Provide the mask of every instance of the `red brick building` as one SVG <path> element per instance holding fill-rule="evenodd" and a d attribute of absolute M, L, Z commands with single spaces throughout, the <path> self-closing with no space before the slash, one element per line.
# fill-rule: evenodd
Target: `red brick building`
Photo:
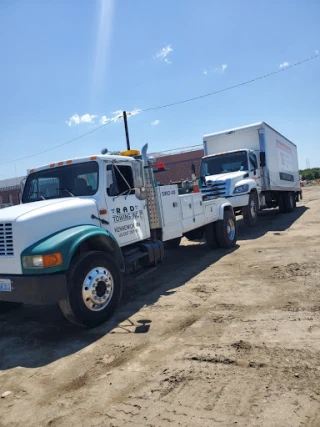
<path fill-rule="evenodd" d="M 179 181 L 189 179 L 190 181 L 192 172 L 191 167 L 194 162 L 196 169 L 196 175 L 199 176 L 200 168 L 200 162 L 203 155 L 203 149 L 198 149 L 190 151 L 190 148 L 189 151 L 180 151 L 173 154 L 173 150 L 169 152 L 157 153 L 149 155 L 156 158 L 156 163 L 153 167 L 155 170 L 158 169 L 158 163 L 163 163 L 165 167 L 166 171 L 156 174 L 155 176 L 158 182 L 162 184 L 168 184 L 171 182 Z"/>
<path fill-rule="evenodd" d="M 7 205 L 16 205 L 20 203 L 21 195 L 21 190 L 20 183 L 23 179 L 25 177 L 18 177 L 16 178 L 6 179 L 0 181 L 0 207 L 4 207 Z"/>

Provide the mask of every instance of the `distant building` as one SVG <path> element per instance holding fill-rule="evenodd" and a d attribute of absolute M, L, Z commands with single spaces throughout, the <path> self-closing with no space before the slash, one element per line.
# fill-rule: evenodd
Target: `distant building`
<path fill-rule="evenodd" d="M 18 178 L 13 178 L 2 180 L 0 180 L 0 207 L 3 207 L 15 205 L 19 204 L 21 200 L 21 188 L 20 184 L 24 177 L 16 177 Z"/>
<path fill-rule="evenodd" d="M 158 173 L 155 176 L 156 180 L 163 185 L 169 184 L 171 182 L 175 182 L 188 179 L 191 180 L 191 176 L 192 172 L 191 167 L 194 162 L 196 169 L 196 175 L 199 176 L 200 170 L 200 161 L 204 154 L 202 149 L 198 149 L 198 145 L 197 148 L 188 147 L 184 149 L 178 149 L 165 152 L 149 154 L 156 158 L 156 162 L 153 166 L 153 169 L 158 170 L 158 164 L 163 163 L 166 171 Z"/>

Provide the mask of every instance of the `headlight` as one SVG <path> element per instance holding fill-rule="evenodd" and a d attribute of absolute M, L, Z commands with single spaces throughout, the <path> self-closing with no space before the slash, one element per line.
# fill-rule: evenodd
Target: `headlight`
<path fill-rule="evenodd" d="M 249 185 L 247 184 L 243 184 L 245 185 L 241 185 L 235 188 L 234 191 L 235 194 L 240 193 L 248 192 L 249 188 Z"/>
<path fill-rule="evenodd" d="M 24 268 L 48 268 L 58 266 L 63 264 L 63 260 L 62 255 L 61 253 L 52 253 L 54 254 L 42 255 L 28 256 L 24 256 L 22 260 Z"/>

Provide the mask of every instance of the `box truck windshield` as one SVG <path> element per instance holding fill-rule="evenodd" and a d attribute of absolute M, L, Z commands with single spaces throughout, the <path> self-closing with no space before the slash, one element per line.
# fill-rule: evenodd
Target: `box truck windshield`
<path fill-rule="evenodd" d="M 201 176 L 205 176 L 216 175 L 218 174 L 232 172 L 248 170 L 248 166 L 247 151 L 238 151 L 240 152 L 235 152 L 218 155 L 211 157 L 206 158 L 202 160 L 201 165 Z"/>

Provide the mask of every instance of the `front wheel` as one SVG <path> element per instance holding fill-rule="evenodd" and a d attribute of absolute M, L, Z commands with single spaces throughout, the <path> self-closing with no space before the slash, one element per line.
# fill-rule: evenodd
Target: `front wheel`
<path fill-rule="evenodd" d="M 236 219 L 233 213 L 229 211 L 225 211 L 223 220 L 217 221 L 215 224 L 215 235 L 216 241 L 218 246 L 222 248 L 231 248 L 235 246 L 237 241 L 237 232 Z"/>
<path fill-rule="evenodd" d="M 68 320 L 80 326 L 89 327 L 95 327 L 109 319 L 119 302 L 122 294 L 122 277 L 120 269 L 117 263 L 112 256 L 104 252 L 93 251 L 95 252 L 88 252 L 78 257 L 73 261 L 68 274 L 68 297 L 58 303 L 63 313 Z"/>
<path fill-rule="evenodd" d="M 242 209 L 243 218 L 246 224 L 252 227 L 256 224 L 258 217 L 258 200 L 257 193 L 253 192 L 249 194 L 249 198 L 248 205 Z"/>

